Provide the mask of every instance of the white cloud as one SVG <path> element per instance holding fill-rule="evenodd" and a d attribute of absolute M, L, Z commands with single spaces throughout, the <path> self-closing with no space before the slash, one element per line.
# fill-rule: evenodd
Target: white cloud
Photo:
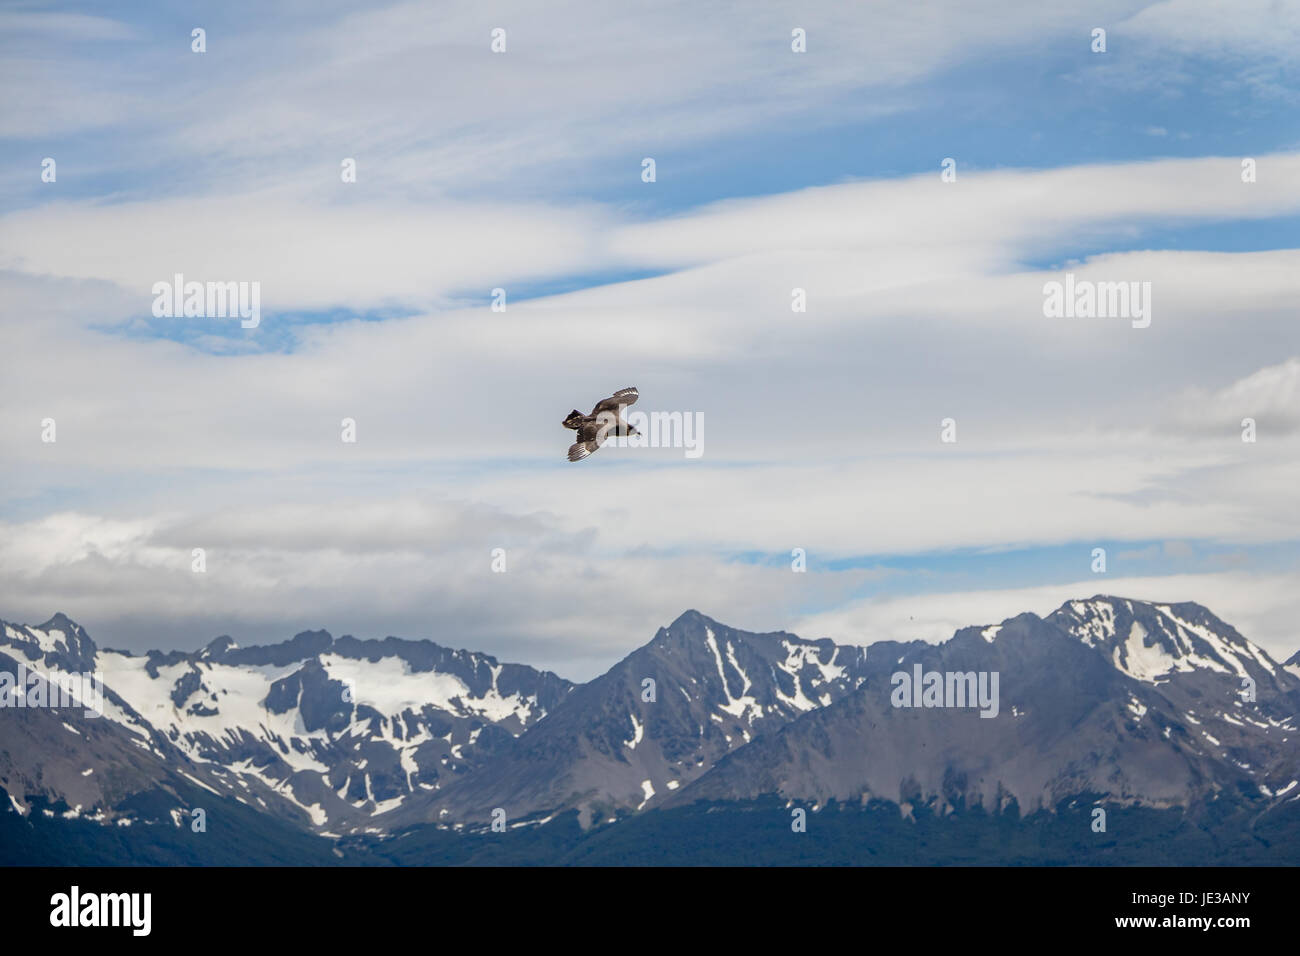
<path fill-rule="evenodd" d="M 639 552 L 610 548 L 601 527 L 571 528 L 553 516 L 509 514 L 464 501 L 430 502 L 407 498 L 247 506 L 242 512 L 230 501 L 207 513 L 122 520 L 65 511 L 24 523 L 0 524 L 0 577 L 12 592 L 1 615 L 38 622 L 59 609 L 82 623 L 102 646 L 198 648 L 221 630 L 243 643 L 282 640 L 300 630 L 317 627 L 364 637 L 427 637 L 445 645 L 480 650 L 556 670 L 569 678 L 590 679 L 651 638 L 655 630 L 692 605 L 740 626 L 775 630 L 803 600 L 837 602 L 880 574 L 859 569 L 828 576 L 794 575 L 786 569 L 732 563 L 709 554 Z M 192 571 L 192 547 L 205 548 L 206 572 Z M 492 549 L 505 548 L 506 571 L 492 572 Z"/>
<path fill-rule="evenodd" d="M 1290 433 L 1300 426 L 1300 357 L 1290 357 L 1287 361 L 1260 369 L 1219 389 L 1192 388 L 1178 399 L 1175 417 L 1181 426 L 1203 434 L 1215 430 L 1223 432 L 1239 425 L 1244 418 L 1254 418 L 1258 427 L 1274 434 Z"/>
<path fill-rule="evenodd" d="M 1257 406 L 1263 423 L 1292 401 L 1276 348 L 1291 330 L 1300 277 L 1295 250 L 1253 253 L 1137 252 L 1098 257 L 1070 268 L 1082 278 L 1148 279 L 1156 290 L 1153 326 L 1042 317 L 1043 274 L 1012 265 L 1039 242 L 1130 222 L 1261 216 L 1300 205 L 1300 156 L 1267 158 L 1289 175 L 1246 189 L 1223 159 L 968 176 L 954 193 L 936 177 L 836 187 L 716 206 L 693 215 L 638 225 L 600 208 L 550 217 L 543 208 L 502 213 L 513 234 L 499 243 L 467 204 L 428 221 L 410 209 L 389 223 L 364 205 L 314 216 L 310 251 L 287 241 L 299 209 L 283 205 L 252 248 L 163 229 L 175 205 L 66 206 L 24 214 L 0 247 L 35 271 L 97 276 L 100 282 L 7 277 L 15 317 L 5 325 L 0 370 L 10 390 L 0 451 L 23 468 L 11 482 L 13 501 L 61 488 L 87 513 L 127 521 L 165 512 L 200 525 L 204 508 L 225 508 L 225 534 L 243 527 L 250 564 L 263 521 L 268 553 L 329 550 L 319 529 L 340 530 L 326 489 L 408 502 L 417 494 L 472 503 L 518 519 L 541 513 L 572 534 L 598 529 L 607 557 L 643 548 L 784 554 L 800 546 L 821 557 L 1086 541 L 1098 536 L 1137 541 L 1201 537 L 1249 544 L 1295 538 L 1296 436 L 1266 427 L 1257 445 L 1243 446 L 1236 418 L 1192 434 L 1178 423 L 1188 383 L 1226 409 Z M 137 309 L 124 285 L 213 262 L 231 278 L 263 261 L 301 304 L 422 294 L 416 260 L 429 253 L 443 273 L 490 288 L 494 271 L 545 273 L 600 264 L 665 264 L 678 246 L 679 272 L 511 305 L 506 313 L 454 308 L 389 322 L 312 326 L 294 354 L 208 355 L 172 342 L 126 338 L 86 328 Z M 688 462 L 679 450 L 608 449 L 578 467 L 563 462 L 563 414 L 625 384 L 641 387 L 644 409 L 703 413 L 706 455 Z M 422 526 L 415 503 L 366 518 L 380 546 Z M 1046 195 L 1094 196 L 1058 206 L 1048 233 L 1037 215 Z M 231 228 L 256 210 L 235 199 L 226 210 L 200 205 Z M 250 501 L 284 508 L 282 520 L 240 521 Z M 789 312 L 791 286 L 809 289 L 809 313 Z M 274 565 L 281 583 L 316 573 L 290 562 Z M 939 443 L 939 420 L 958 418 L 958 444 Z M 868 213 L 873 205 L 899 212 L 891 232 Z M 57 419 L 59 443 L 40 442 L 40 421 Z M 358 421 L 357 444 L 339 441 L 343 417 Z M 333 546 L 361 560 L 369 547 L 349 539 Z M 421 580 L 417 564 L 391 578 Z M 345 241 L 339 221 L 368 241 Z"/>
<path fill-rule="evenodd" d="M 936 643 L 947 640 L 961 627 L 995 624 L 1025 611 L 1045 616 L 1067 601 L 1104 594 L 1162 603 L 1194 602 L 1203 605 L 1280 661 L 1286 660 L 1300 648 L 1293 622 L 1300 611 L 1300 595 L 1296 595 L 1294 574 L 1225 573 L 1185 574 L 1156 577 L 1112 578 L 1100 575 L 1066 584 L 1014 588 L 888 596 L 861 601 L 827 613 L 804 616 L 792 629 L 806 637 L 830 637 L 847 643 L 868 644 L 881 640 L 921 640 Z"/>
<path fill-rule="evenodd" d="M 476 290 L 485 303 L 493 287 L 603 265 L 603 253 L 594 243 L 601 234 L 605 215 L 598 210 L 521 204 L 464 204 L 444 202 L 414 208 L 385 202 L 312 202 L 282 193 L 105 204 L 97 202 L 54 203 L 11 214 L 0 221 L 0 265 L 26 273 L 111 281 L 136 296 L 136 315 L 149 316 L 154 282 L 170 282 L 176 272 L 197 280 L 261 282 L 263 312 L 435 305 L 455 291 Z"/>
<path fill-rule="evenodd" d="M 904 0 L 866 5 L 814 0 L 795 9 L 758 5 L 744 9 L 671 0 L 648 7 L 558 0 L 543 7 L 522 1 L 467 5 L 408 2 L 354 10 L 328 5 L 230 4 L 208 22 L 208 53 L 191 54 L 188 33 L 169 21 L 143 18 L 129 26 L 102 18 L 44 12 L 9 15 L 29 56 L 6 77 L 13 102 L 38 106 L 8 112 L 2 132 L 27 138 L 104 126 L 106 114 L 125 135 L 114 150 L 85 154 L 83 170 L 145 167 L 228 191 L 235 184 L 330 179 L 340 157 L 363 152 L 366 188 L 409 195 L 414 188 L 437 194 L 476 184 L 533 195 L 539 185 L 565 192 L 564 184 L 544 181 L 546 174 L 616 176 L 608 162 L 617 156 L 631 178 L 646 147 L 663 152 L 785 123 L 796 137 L 859 118 L 927 106 L 934 93 L 920 87 L 953 69 L 1020 51 L 1086 49 L 1092 27 L 1106 23 L 1138 59 L 1200 55 L 1277 56 L 1292 48 L 1297 19 L 1293 4 L 1256 0 L 1245 14 L 1211 3 L 1093 2 L 1084 16 L 1067 5 L 1015 0 L 976 5 L 940 0 Z M 71 36 L 103 45 L 71 61 L 59 54 Z M 796 25 L 808 32 L 808 53 L 792 54 L 789 35 Z M 489 30 L 507 29 L 508 53 L 489 53 Z"/>
<path fill-rule="evenodd" d="M 1124 21 L 1119 28 L 1122 32 L 1180 53 L 1251 58 L 1268 57 L 1290 61 L 1300 41 L 1300 4 L 1293 0 L 1241 0 L 1229 6 L 1210 0 L 1164 0 L 1146 7 Z"/>
<path fill-rule="evenodd" d="M 586 204 L 425 201 L 399 204 L 358 194 L 328 200 L 297 185 L 258 193 L 111 203 L 87 201 L 51 203 L 0 217 L 0 267 L 32 274 L 112 281 L 139 296 L 139 313 L 148 314 L 152 283 L 182 274 L 262 282 L 265 312 L 328 308 L 428 307 L 459 291 L 486 298 L 494 286 L 615 268 L 674 269 L 727 265 L 725 270 L 683 278 L 715 298 L 721 279 L 734 299 L 781 293 L 788 312 L 789 282 L 797 280 L 816 288 L 822 302 L 857 310 L 861 296 L 892 292 L 902 306 L 918 284 L 935 285 L 1010 272 L 1027 256 L 1138 235 L 1148 226 L 1268 218 L 1300 213 L 1300 152 L 1258 157 L 1261 181 L 1245 187 L 1237 158 L 1168 160 L 1039 171 L 1012 170 L 969 174 L 954 184 L 941 183 L 937 174 L 821 187 L 774 196 L 722 202 L 682 215 L 636 223 L 626 211 Z M 638 284 L 638 301 L 656 302 L 654 283 Z M 737 279 L 765 274 L 772 278 L 741 287 Z M 1289 289 L 1291 276 L 1279 275 L 1272 281 Z"/>

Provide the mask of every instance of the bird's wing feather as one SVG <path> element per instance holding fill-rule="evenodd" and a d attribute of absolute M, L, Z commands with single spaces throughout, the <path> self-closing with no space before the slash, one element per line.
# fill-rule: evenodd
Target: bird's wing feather
<path fill-rule="evenodd" d="M 617 412 L 620 406 L 627 406 L 636 402 L 639 397 L 639 393 L 636 387 L 631 387 L 618 390 L 609 398 L 604 399 L 597 403 L 592 412 L 593 417 L 603 411 Z"/>
<path fill-rule="evenodd" d="M 579 441 L 570 446 L 568 450 L 568 461 L 575 462 L 584 459 L 593 453 L 600 446 L 597 441 L 592 440 L 590 441 Z"/>

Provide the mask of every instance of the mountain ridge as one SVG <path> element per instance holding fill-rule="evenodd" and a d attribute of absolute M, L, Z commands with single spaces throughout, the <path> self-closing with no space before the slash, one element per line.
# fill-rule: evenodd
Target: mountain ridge
<path fill-rule="evenodd" d="M 151 651 L 140 654 L 97 648 L 85 630 L 60 613 L 38 627 L 0 622 L 0 655 L 14 663 L 39 664 L 54 674 L 102 672 L 108 717 L 148 743 L 164 761 L 183 761 L 211 787 L 307 826 L 341 823 L 349 830 L 370 828 L 370 820 L 418 789 L 436 789 L 444 779 L 468 769 L 483 755 L 543 716 L 575 686 L 556 675 L 467 650 L 453 650 L 427 640 L 333 638 L 327 631 L 304 631 L 281 643 L 240 648 L 226 635 L 195 651 Z M 26 780 L 38 780 L 40 767 L 27 767 Z"/>
<path fill-rule="evenodd" d="M 997 624 L 961 628 L 946 642 L 880 641 L 864 646 L 734 629 L 690 608 L 604 673 L 585 683 L 428 640 L 334 638 L 327 630 L 303 631 L 278 644 L 241 647 L 225 634 L 196 650 L 136 654 L 97 648 L 84 628 L 60 612 L 38 627 L 0 623 L 0 670 L 24 660 L 66 672 L 104 664 L 106 716 L 126 736 L 108 749 L 148 751 L 153 763 L 135 770 L 141 787 L 156 789 L 182 772 L 186 780 L 323 835 L 381 834 L 420 825 L 477 828 L 502 811 L 512 828 L 576 809 L 583 828 L 701 800 L 745 801 L 773 794 L 809 803 L 886 800 L 902 805 L 1045 807 L 1086 788 L 1152 807 L 1186 806 L 1234 788 L 1263 803 L 1300 797 L 1294 721 L 1300 700 L 1300 678 L 1197 603 L 1163 604 L 1099 595 L 1066 603 L 1045 617 L 1024 613 Z M 914 668 L 1001 673 L 1003 701 L 997 718 L 890 706 L 891 676 Z M 17 806 L 65 796 L 39 783 L 57 778 L 88 814 L 114 820 L 118 790 L 99 792 L 6 753 L 0 779 Z M 58 739 L 83 718 L 35 721 L 23 732 Z M 17 744 L 13 731 L 0 739 L 0 751 Z M 1034 763 L 1030 744 L 1053 757 Z M 1254 700 L 1239 699 L 1248 678 Z"/>

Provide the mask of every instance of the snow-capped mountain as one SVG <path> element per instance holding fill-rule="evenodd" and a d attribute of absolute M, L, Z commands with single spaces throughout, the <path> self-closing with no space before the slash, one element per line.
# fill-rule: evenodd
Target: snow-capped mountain
<path fill-rule="evenodd" d="M 1278 666 L 1267 654 L 1205 608 L 1195 603 L 1162 605 L 1098 595 L 1089 600 L 1067 602 L 1046 619 L 1077 637 L 1080 641 L 1105 653 L 1118 670 L 1140 681 L 1155 682 L 1180 674 L 1202 671 L 1245 679 L 1279 690 Z M 1285 687 L 1293 686 L 1282 677 Z"/>
<path fill-rule="evenodd" d="M 1290 786 L 1300 775 L 1296 733 L 1300 706 L 1300 678 L 1202 606 L 1192 603 L 1165 605 L 1098 596 L 1088 601 L 1068 602 L 1046 619 L 1109 658 L 1117 670 L 1147 686 L 1172 708 L 1197 746 L 1244 773 L 1265 796 L 1283 791 L 1293 799 L 1300 795 L 1300 785 Z"/>
<path fill-rule="evenodd" d="M 1296 678 L 1300 680 L 1300 650 L 1284 662 L 1282 666 L 1289 673 Z"/>
<path fill-rule="evenodd" d="M 495 808 L 503 808 L 510 820 L 577 806 L 584 824 L 598 815 L 647 808 L 707 772 L 719 758 L 800 717 L 847 695 L 861 684 L 867 654 L 863 648 L 837 645 L 828 640 L 808 641 L 784 632 L 757 634 L 732 629 L 690 610 L 609 671 L 573 692 L 546 720 L 495 755 L 483 768 L 440 793 L 410 804 L 401 817 L 410 820 L 486 820 Z"/>
<path fill-rule="evenodd" d="M 38 628 L 0 623 L 0 673 L 31 665 L 51 678 L 95 670 L 104 676 L 103 718 L 87 718 L 80 708 L 0 710 L 0 784 L 20 814 L 37 803 L 108 824 L 178 814 L 193 802 L 167 796 L 208 791 L 323 834 L 389 833 L 418 824 L 473 828 L 503 809 L 512 828 L 576 809 L 584 827 L 640 811 L 707 800 L 741 801 L 774 794 L 811 804 L 878 799 L 909 805 L 1051 808 L 1075 796 L 1153 807 L 1188 807 L 1229 793 L 1263 808 L 1300 799 L 1300 653 L 1282 666 L 1199 604 L 1164 605 L 1099 596 L 1068 603 L 1044 619 L 1027 613 L 998 624 L 965 628 L 944 644 L 881 642 L 864 647 L 739 631 L 690 610 L 604 674 L 580 687 L 548 673 L 424 641 L 360 640 L 311 630 L 275 646 L 241 648 L 224 636 L 196 652 L 132 654 L 98 648 L 81 627 L 59 614 Z M 976 709 L 898 707 L 892 702 L 893 674 L 930 671 L 999 674 L 997 716 L 981 717 Z"/>
<path fill-rule="evenodd" d="M 218 638 L 198 652 L 151 652 L 143 656 L 97 648 L 83 629 L 60 614 L 38 628 L 0 623 L 0 654 L 52 676 L 98 671 L 105 685 L 104 716 L 130 733 L 161 760 L 198 775 L 204 784 L 254 805 L 319 827 L 332 826 L 343 832 L 380 828 L 372 823 L 416 792 L 439 790 L 447 780 L 471 770 L 489 754 L 537 722 L 569 694 L 573 685 L 557 676 L 468 651 L 451 650 L 428 641 L 335 639 L 325 631 L 304 632 L 277 646 L 240 648 L 228 637 Z M 75 709 L 63 716 L 73 728 L 96 723 Z"/>
<path fill-rule="evenodd" d="M 700 800 L 742 800 L 773 793 L 809 804 L 882 799 L 905 805 L 931 801 L 942 810 L 975 805 L 998 811 L 1013 800 L 1022 812 L 1052 808 L 1075 795 L 1154 807 L 1187 807 L 1226 792 L 1247 797 L 1262 806 L 1300 797 L 1300 729 L 1296 728 L 1300 685 L 1262 651 L 1198 604 L 1160 605 L 1101 596 L 1068 603 L 1045 619 L 1027 613 L 995 625 L 967 628 L 939 646 L 872 644 L 867 657 L 893 656 L 884 670 L 872 668 L 858 693 L 802 719 L 730 756 L 668 805 Z M 998 672 L 1001 705 L 996 719 L 983 719 L 972 708 L 898 708 L 891 701 L 890 673 L 911 671 L 918 664 L 923 672 Z"/>

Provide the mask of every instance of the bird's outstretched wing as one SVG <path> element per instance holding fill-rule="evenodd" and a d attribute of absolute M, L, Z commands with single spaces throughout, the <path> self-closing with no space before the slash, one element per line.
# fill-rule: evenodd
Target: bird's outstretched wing
<path fill-rule="evenodd" d="M 568 461 L 575 462 L 584 459 L 593 453 L 599 447 L 600 443 L 595 439 L 586 441 L 579 441 L 570 446 L 568 450 Z"/>
<path fill-rule="evenodd" d="M 568 458 L 571 462 L 581 460 L 596 451 L 605 441 L 608 426 L 600 422 L 585 420 L 576 428 L 578 441 L 569 447 Z"/>
<path fill-rule="evenodd" d="M 595 416 L 604 411 L 617 412 L 620 407 L 630 405 L 636 402 L 639 397 L 639 393 L 636 387 L 629 387 L 617 391 L 609 398 L 604 399 L 597 403 L 591 414 Z"/>

